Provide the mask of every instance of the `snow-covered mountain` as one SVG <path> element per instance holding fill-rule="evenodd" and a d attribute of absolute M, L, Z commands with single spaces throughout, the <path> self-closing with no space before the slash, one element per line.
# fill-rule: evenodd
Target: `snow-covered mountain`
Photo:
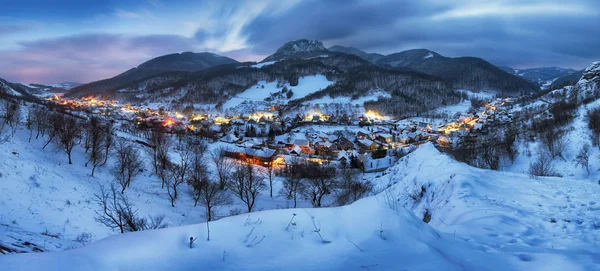
<path fill-rule="evenodd" d="M 510 74 L 522 77 L 527 80 L 537 85 L 542 88 L 547 88 L 557 79 L 577 72 L 576 70 L 557 67 L 542 67 L 538 68 L 518 69 L 508 67 L 500 66 L 498 67 Z"/>
<path fill-rule="evenodd" d="M 325 47 L 322 42 L 318 40 L 313 40 L 302 39 L 298 40 L 292 41 L 286 43 L 282 46 L 273 54 L 264 59 L 262 62 L 276 61 L 291 57 L 304 57 L 317 56 L 321 54 L 327 55 L 328 51 Z"/>

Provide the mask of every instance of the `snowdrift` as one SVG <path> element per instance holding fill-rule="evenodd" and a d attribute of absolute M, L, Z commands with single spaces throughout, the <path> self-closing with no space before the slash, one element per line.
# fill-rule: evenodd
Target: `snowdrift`
<path fill-rule="evenodd" d="M 389 205 L 372 196 L 348 206 L 336 208 L 275 210 L 259 212 L 222 219 L 210 224 L 210 241 L 207 241 L 207 225 L 203 224 L 118 235 L 101 240 L 86 247 L 59 252 L 20 254 L 0 257 L 0 266 L 5 270 L 370 270 L 504 270 L 512 268 L 499 254 L 482 252 L 477 246 L 446 234 L 440 234 L 404 209 L 392 210 Z M 188 245 L 190 236 L 198 237 L 191 250 Z"/>
<path fill-rule="evenodd" d="M 600 266 L 599 254 L 600 250 L 596 244 L 600 238 L 600 207 L 597 202 L 600 194 L 600 185 L 588 180 L 575 180 L 560 178 L 532 178 L 524 174 L 512 173 L 478 169 L 456 161 L 447 155 L 441 153 L 431 144 L 426 144 L 411 154 L 399 160 L 398 164 L 387 171 L 385 175 L 377 179 L 376 183 L 387 189 L 376 197 L 397 204 L 399 208 L 407 208 L 420 218 L 428 216 L 432 227 L 443 232 L 462 237 L 471 242 L 479 243 L 484 251 L 502 251 L 516 260 L 515 264 L 524 268 L 537 268 L 548 270 L 546 264 L 552 264 L 552 270 L 598 270 Z"/>

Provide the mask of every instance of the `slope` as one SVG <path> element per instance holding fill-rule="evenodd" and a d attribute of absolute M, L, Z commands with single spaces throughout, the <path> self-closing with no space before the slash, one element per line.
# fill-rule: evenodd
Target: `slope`
<path fill-rule="evenodd" d="M 480 251 L 477 246 L 446 234 L 439 234 L 405 210 L 393 210 L 372 196 L 348 206 L 336 208 L 273 210 L 226 218 L 210 224 L 210 241 L 207 241 L 207 224 L 202 224 L 128 234 L 111 237 L 82 248 L 55 253 L 20 254 L 0 257 L 0 265 L 7 269 L 46 270 L 51 266 L 56 270 L 274 270 L 397 270 L 502 270 L 515 268 L 499 254 Z M 198 237 L 193 249 L 188 248 L 189 236 Z M 293 216 L 293 223 L 289 223 Z"/>
<path fill-rule="evenodd" d="M 413 153 L 403 158 L 376 182 L 388 189 L 378 195 L 379 199 L 397 204 L 397 208 L 406 208 L 413 211 L 419 218 L 429 216 L 431 226 L 438 230 L 460 236 L 471 242 L 480 243 L 483 251 L 501 251 L 519 259 L 519 267 L 530 270 L 535 269 L 544 270 L 550 266 L 554 270 L 591 270 L 600 268 L 600 261 L 595 257 L 600 251 L 596 244 L 600 237 L 598 215 L 600 207 L 597 202 L 600 186 L 591 181 L 572 180 L 559 178 L 544 178 L 532 179 L 527 175 L 479 169 L 460 163 L 441 153 L 431 144 L 426 144 Z"/>
<path fill-rule="evenodd" d="M 483 90 L 491 90 L 498 91 L 508 94 L 516 94 L 524 92 L 532 92 L 538 90 L 535 86 L 522 78 L 507 73 L 495 66 L 482 59 L 473 57 L 464 57 L 452 58 L 443 56 L 435 52 L 424 49 L 415 49 L 389 55 L 375 62 L 380 65 L 410 69 L 442 78 L 451 83 L 454 88 L 459 89 L 468 89 L 476 91 Z"/>

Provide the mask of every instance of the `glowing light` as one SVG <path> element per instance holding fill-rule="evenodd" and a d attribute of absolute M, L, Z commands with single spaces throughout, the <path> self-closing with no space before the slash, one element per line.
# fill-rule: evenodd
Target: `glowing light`
<path fill-rule="evenodd" d="M 230 120 L 228 118 L 218 117 L 216 118 L 214 119 L 216 120 L 214 120 L 216 124 L 226 124 L 230 122 Z"/>
<path fill-rule="evenodd" d="M 166 127 L 171 126 L 173 124 L 173 120 L 172 119 L 169 119 L 165 120 L 165 121 L 163 125 Z"/>

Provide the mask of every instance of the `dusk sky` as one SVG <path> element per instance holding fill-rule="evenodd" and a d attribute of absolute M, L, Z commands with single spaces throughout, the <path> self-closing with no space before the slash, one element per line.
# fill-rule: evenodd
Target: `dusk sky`
<path fill-rule="evenodd" d="M 260 61 L 287 41 L 304 38 L 321 40 L 328 46 L 337 45 L 352 46 L 366 51 L 386 54 L 414 48 L 426 48 L 447 56 L 475 56 L 484 58 L 494 64 L 519 68 L 549 66 L 557 66 L 581 69 L 593 61 L 600 60 L 600 0 L 546 1 L 524 0 L 484 1 L 456 0 L 391 1 L 315 0 L 275 0 L 229 1 L 103 0 L 99 1 L 67 0 L 2 0 L 0 6 L 0 77 L 15 82 L 29 83 L 88 82 L 114 76 L 156 56 L 183 51 L 203 52 L 208 51 L 228 56 L 241 61 Z"/>

